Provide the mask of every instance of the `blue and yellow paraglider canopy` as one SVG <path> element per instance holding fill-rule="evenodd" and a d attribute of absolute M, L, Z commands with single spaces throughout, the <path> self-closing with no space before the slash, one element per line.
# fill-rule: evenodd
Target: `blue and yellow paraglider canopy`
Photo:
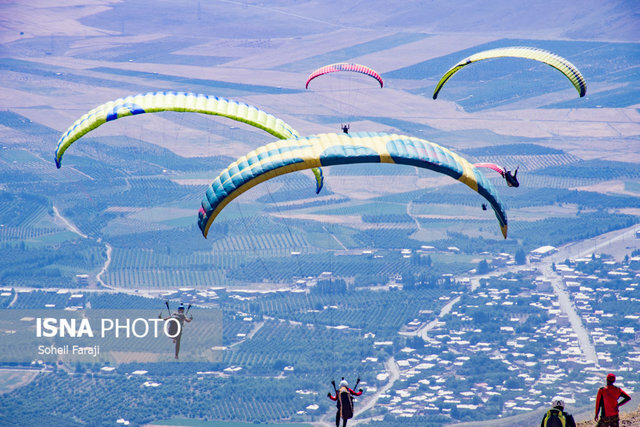
<path fill-rule="evenodd" d="M 154 113 L 167 111 L 197 113 L 219 116 L 242 122 L 263 130 L 280 139 L 294 138 L 299 135 L 297 131 L 280 119 L 252 105 L 216 96 L 183 92 L 152 92 L 130 96 L 105 103 L 89 111 L 73 123 L 59 138 L 55 154 L 56 166 L 60 169 L 63 155 L 68 148 L 76 141 L 89 132 L 106 123 L 124 117 L 146 113 Z M 316 179 L 316 194 L 321 190 L 323 181 L 322 171 L 314 167 L 313 172 Z"/>
<path fill-rule="evenodd" d="M 363 132 L 354 134 L 325 134 L 278 141 L 268 144 L 250 152 L 232 163 L 216 177 L 207 190 L 198 215 L 198 225 L 206 238 L 210 227 L 223 208 L 234 199 L 254 186 L 277 176 L 308 168 L 359 163 L 389 163 L 416 166 L 444 174 L 462 182 L 484 197 L 492 207 L 498 220 L 503 237 L 507 238 L 507 219 L 505 209 L 494 186 L 484 176 L 481 172 L 465 159 L 451 151 L 434 143 L 418 138 L 393 134 Z"/>

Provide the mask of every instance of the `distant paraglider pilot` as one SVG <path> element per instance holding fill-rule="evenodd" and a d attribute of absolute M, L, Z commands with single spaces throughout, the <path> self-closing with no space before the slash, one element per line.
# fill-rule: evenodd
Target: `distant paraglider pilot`
<path fill-rule="evenodd" d="M 346 124 L 341 126 L 343 133 L 347 134 L 349 133 L 350 125 L 348 124 Z"/>
<path fill-rule="evenodd" d="M 181 338 L 183 331 L 183 327 L 185 322 L 189 323 L 193 320 L 193 316 L 186 317 L 191 306 L 190 304 L 187 309 L 187 313 L 185 313 L 185 306 L 181 303 L 176 311 L 168 317 L 164 318 L 165 322 L 171 320 L 168 326 L 168 332 L 172 339 L 175 344 L 175 359 L 179 359 L 179 354 L 180 348 Z M 167 307 L 170 313 L 168 302 L 166 302 Z"/>
<path fill-rule="evenodd" d="M 519 167 L 517 167 L 513 173 L 505 168 L 504 168 L 492 163 L 475 163 L 474 166 L 478 168 L 487 168 L 493 170 L 498 173 L 504 178 L 506 182 L 509 187 L 519 187 L 519 182 L 517 178 L 517 175 Z"/>
<path fill-rule="evenodd" d="M 336 427 L 339 427 L 341 418 L 343 421 L 343 427 L 347 427 L 347 421 L 352 418 L 354 414 L 353 401 L 353 396 L 359 396 L 364 392 L 361 388 L 357 392 L 348 387 L 348 383 L 343 377 L 339 385 L 339 389 L 336 390 L 335 381 L 331 381 L 335 392 L 335 396 L 328 392 L 328 396 L 331 400 L 336 401 L 337 406 L 336 421 Z M 357 388 L 360 380 L 358 377 L 355 388 Z"/>
<path fill-rule="evenodd" d="M 505 169 L 505 172 L 503 176 L 505 179 L 509 187 L 519 187 L 519 183 L 517 179 L 518 168 L 516 168 L 512 176 L 511 171 Z"/>
<path fill-rule="evenodd" d="M 597 427 L 619 427 L 619 407 L 631 400 L 630 396 L 620 388 L 613 385 L 616 379 L 615 375 L 613 373 L 609 373 L 606 378 L 607 383 L 606 387 L 601 387 L 598 391 L 595 406 L 595 416 L 594 420 L 598 421 Z M 622 401 L 618 401 L 622 396 Z"/>

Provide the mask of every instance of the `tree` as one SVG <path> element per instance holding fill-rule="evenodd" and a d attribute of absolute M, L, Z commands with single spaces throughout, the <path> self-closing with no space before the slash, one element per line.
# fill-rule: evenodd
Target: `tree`
<path fill-rule="evenodd" d="M 273 369 L 276 371 L 282 371 L 287 366 L 287 362 L 281 359 L 279 359 L 275 361 L 273 365 Z"/>
<path fill-rule="evenodd" d="M 346 293 L 347 289 L 346 282 L 342 279 L 331 279 L 325 280 L 318 281 L 317 285 L 311 289 L 311 293 L 318 294 L 329 294 Z"/>
<path fill-rule="evenodd" d="M 415 289 L 415 284 L 416 282 L 415 277 L 411 274 L 404 274 L 402 278 L 403 289 L 408 290 Z"/>
<path fill-rule="evenodd" d="M 485 274 L 489 272 L 490 270 L 489 266 L 486 260 L 484 260 L 484 259 L 480 261 L 477 268 L 477 273 L 480 274 Z"/>
<path fill-rule="evenodd" d="M 521 265 L 527 264 L 526 263 L 527 261 L 525 253 L 523 249 L 521 248 L 519 248 L 516 252 L 514 257 L 516 264 Z"/>

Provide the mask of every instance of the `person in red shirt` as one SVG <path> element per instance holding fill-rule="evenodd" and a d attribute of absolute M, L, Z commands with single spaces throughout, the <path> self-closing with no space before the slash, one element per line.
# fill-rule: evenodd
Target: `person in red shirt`
<path fill-rule="evenodd" d="M 620 388 L 613 385 L 616 379 L 615 374 L 611 373 L 607 375 L 607 386 L 599 388 L 595 405 L 595 420 L 598 422 L 597 427 L 619 427 L 619 407 L 625 404 L 632 398 Z M 624 399 L 619 402 L 620 396 Z M 599 421 L 598 419 L 599 414 L 600 416 Z"/>
<path fill-rule="evenodd" d="M 336 392 L 335 396 L 328 392 L 328 397 L 332 400 L 337 402 L 336 427 L 339 427 L 341 417 L 343 421 L 343 427 L 347 427 L 347 420 L 353 417 L 353 401 L 352 396 L 359 396 L 364 392 L 361 388 L 357 392 L 347 386 L 349 385 L 343 377 Z M 334 388 L 335 389 L 335 382 L 332 381 Z M 359 383 L 359 378 L 356 385 Z"/>

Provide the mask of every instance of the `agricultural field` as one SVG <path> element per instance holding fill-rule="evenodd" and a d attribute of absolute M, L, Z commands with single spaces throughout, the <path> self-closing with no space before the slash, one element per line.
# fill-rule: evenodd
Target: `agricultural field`
<path fill-rule="evenodd" d="M 326 411 L 331 404 L 317 398 L 325 393 L 328 377 L 336 377 L 346 371 L 358 373 L 367 387 L 379 387 L 385 383 L 375 379 L 377 372 L 383 371 L 382 362 L 390 356 L 391 349 L 377 347 L 374 341 L 393 340 L 395 347 L 404 345 L 395 332 L 413 318 L 430 319 L 429 315 L 418 313 L 426 307 L 431 308 L 430 313 L 439 310 L 443 303 L 439 297 L 450 293 L 458 285 L 451 284 L 407 292 L 393 291 L 328 291 L 319 293 L 281 292 L 264 294 L 228 293 L 222 291 L 214 301 L 222 314 L 220 343 L 211 334 L 211 322 L 207 322 L 208 309 L 193 307 L 194 322 L 187 327 L 183 341 L 184 362 L 179 365 L 169 364 L 162 358 L 149 359 L 164 352 L 158 345 L 134 340 L 110 340 L 101 344 L 112 356 L 107 358 L 72 360 L 62 355 L 53 366 L 53 372 L 41 373 L 28 385 L 23 386 L 19 395 L 5 394 L 0 397 L 14 399 L 13 408 L 26 407 L 39 400 L 36 390 L 46 385 L 58 409 L 49 414 L 55 422 L 63 422 L 68 405 L 64 400 L 65 393 L 72 387 L 76 396 L 84 396 L 94 387 L 92 405 L 98 405 L 105 414 L 142 422 L 170 416 L 182 416 L 201 419 L 263 421 L 286 419 L 308 420 Z M 121 306 L 138 306 L 136 316 L 150 316 L 156 312 L 146 307 L 162 307 L 162 300 L 120 294 L 92 293 L 84 297 L 85 314 L 101 317 L 114 312 L 125 316 L 133 310 Z M 9 318 L 38 311 L 44 302 L 61 307 L 75 298 L 65 293 L 35 291 L 19 295 L 15 307 L 3 311 Z M 183 410 L 172 413 L 148 401 L 163 402 L 169 390 Z M 220 359 L 210 358 L 199 350 L 213 346 L 223 355 Z M 131 399 L 141 403 L 145 410 L 133 411 L 122 403 Z M 108 390 L 115 387 L 130 398 L 123 399 L 108 396 Z M 284 395 L 296 396 L 285 405 L 275 397 Z M 101 366 L 114 366 L 115 372 L 101 370 Z M 319 409 L 304 409 L 314 403 L 321 403 Z M 232 404 L 220 395 L 233 395 Z M 197 398 L 198 405 L 183 405 Z M 186 383 L 182 379 L 185 374 L 193 378 Z M 2 350 L 6 357 L 11 357 L 6 347 Z M 367 310 L 371 306 L 379 307 L 376 311 Z M 73 370 L 75 375 L 67 375 L 66 370 Z M 252 389 L 250 394 L 237 392 Z M 409 300 L 413 303 L 407 311 Z"/>
<path fill-rule="evenodd" d="M 58 174 L 45 164 L 44 140 L 55 141 L 58 134 L 49 121 L 39 123 L 21 110 L 2 112 L 0 122 L 14 134 L 0 153 L 0 159 L 7 167 L 3 173 L 6 190 L 0 210 L 2 245 L 11 251 L 39 251 L 42 255 L 21 260 L 20 271 L 34 272 L 18 279 L 11 269 L 3 269 L 4 284 L 43 287 L 53 285 L 76 286 L 75 274 L 90 274 L 91 282 L 105 265 L 102 282 L 120 288 L 239 285 L 268 280 L 282 283 L 332 270 L 343 263 L 332 252 L 362 249 L 414 249 L 463 234 L 499 243 L 491 212 L 482 212 L 478 196 L 462 186 L 434 178 L 433 174 L 409 167 L 396 168 L 387 164 L 377 169 L 369 165 L 327 170 L 324 191 L 316 201 L 311 177 L 302 173 L 283 177 L 247 193 L 222 212 L 207 242 L 201 238 L 193 222 L 207 182 L 233 157 L 230 151 L 216 151 L 219 146 L 231 147 L 234 140 L 247 140 L 248 147 L 266 140 L 256 132 L 209 118 L 170 112 L 141 118 L 142 128 L 133 125 L 133 118 L 102 127 L 70 149 Z M 573 142 L 564 145 L 548 137 L 519 137 L 479 131 L 469 145 L 469 130 L 441 130 L 412 121 L 380 117 L 380 124 L 398 132 L 414 133 L 437 142 L 449 141 L 476 162 L 493 162 L 512 169 L 519 167 L 520 189 L 506 188 L 498 176 L 489 176 L 510 209 L 511 237 L 506 244 L 531 249 L 544 243 L 555 245 L 635 223 L 637 200 L 632 191 L 639 177 L 634 163 L 584 158 Z M 177 91 L 194 82 L 193 91 L 208 81 L 113 67 L 93 67 L 92 73 L 170 82 Z M 275 96 L 293 96 L 297 91 L 250 84 L 214 82 L 226 97 L 254 91 Z M 23 60 L 10 62 L 12 72 L 50 78 L 66 71 L 49 72 L 45 66 Z M 389 78 L 412 81 L 421 73 L 449 60 L 446 56 L 421 65 L 392 72 Z M 206 134 L 205 156 L 187 157 L 174 144 L 179 139 L 196 140 Z M 82 271 L 75 271 L 64 264 L 66 255 L 51 255 L 57 247 L 70 247 L 72 259 L 83 253 Z M 581 235 L 561 236 L 554 232 L 581 217 Z M 18 134 L 41 141 L 30 152 L 20 148 Z M 450 93 L 463 90 L 475 76 L 460 76 L 467 80 L 451 81 Z M 403 269 L 379 266 L 374 274 L 396 274 Z M 418 39 L 393 36 L 387 39 L 393 46 Z M 356 276 L 360 262 L 353 269 L 338 272 L 351 280 Z M 43 256 L 48 260 L 46 269 L 34 268 Z M 549 77 L 535 72 L 534 86 Z M 111 259 L 106 259 L 105 242 L 112 246 Z M 624 181 L 623 191 L 611 184 L 611 180 Z M 480 253 L 488 242 L 484 241 L 471 249 Z M 372 45 L 365 43 L 354 51 L 369 51 Z M 487 109 L 461 104 L 471 112 Z M 496 70 L 476 70 L 486 77 Z M 606 55 L 629 53 L 621 48 Z M 375 122 L 379 117 L 368 115 L 366 121 Z M 586 44 L 583 50 L 602 48 Z M 509 100 L 490 101 L 501 105 Z M 527 80 L 517 75 L 513 81 Z M 319 114 L 318 122 L 328 120 Z M 613 213 L 611 217 L 596 212 Z M 517 63 L 506 68 L 517 69 Z"/>
<path fill-rule="evenodd" d="M 7 393 L 15 389 L 23 386 L 27 384 L 35 378 L 38 373 L 36 371 L 26 370 L 22 370 L 0 369 L 0 394 Z"/>
<path fill-rule="evenodd" d="M 488 281 L 471 293 L 479 270 L 526 262 L 531 250 L 548 245 L 559 247 L 613 231 L 634 228 L 640 223 L 640 88 L 638 28 L 634 1 L 587 1 L 581 8 L 549 1 L 535 7 L 505 0 L 486 5 L 452 7 L 449 2 L 408 1 L 399 6 L 375 0 L 367 5 L 334 1 L 213 2 L 185 1 L 22 2 L 10 0 L 0 5 L 0 91 L 0 325 L 1 367 L 26 369 L 25 373 L 0 372 L 0 425 L 29 417 L 36 424 L 64 425 L 163 424 L 223 425 L 323 423 L 334 415 L 334 404 L 325 397 L 332 379 L 361 377 L 366 399 L 381 403 L 361 414 L 368 423 L 442 424 L 500 415 L 503 398 L 469 396 L 469 389 L 489 375 L 514 399 L 524 379 L 509 381 L 506 365 L 476 354 L 461 355 L 443 327 L 473 336 L 473 346 L 490 338 L 466 329 L 470 318 L 489 327 L 497 349 L 512 347 L 495 326 L 516 307 L 519 315 L 518 333 L 529 334 L 548 319 L 531 306 L 553 296 L 531 295 L 531 282 L 513 290 L 513 305 L 479 310 Z M 278 138 L 260 129 L 225 117 L 173 111 L 152 113 L 123 109 L 69 146 L 58 169 L 53 157 L 62 134 L 86 112 L 113 99 L 155 91 L 201 93 L 253 105 L 281 119 L 301 135 L 340 132 L 347 123 L 351 136 L 380 131 L 422 138 L 449 149 L 473 163 L 493 163 L 517 174 L 520 186 L 512 189 L 496 171 L 478 168 L 505 208 L 509 233 L 504 240 L 495 214 L 478 192 L 444 174 L 412 166 L 389 164 L 350 164 L 323 168 L 324 187 L 318 195 L 313 174 L 304 170 L 267 180 L 232 200 L 214 221 L 205 240 L 197 224 L 204 194 L 219 173 L 241 156 Z M 194 322 L 186 326 L 180 361 L 173 360 L 173 342 L 106 339 L 96 360 L 56 357 L 41 361 L 23 348 L 33 337 L 36 318 L 50 315 L 92 319 L 112 314 L 158 317 L 166 313 L 165 303 L 191 303 Z M 589 87 L 583 98 L 558 70 L 534 61 L 512 58 L 483 61 L 456 72 L 434 101 L 433 90 L 446 69 L 479 50 L 518 45 L 547 49 L 564 57 L 580 69 Z M 457 397 L 479 411 L 443 404 L 436 415 L 399 416 L 392 406 L 406 393 L 439 387 L 443 368 L 451 374 Z M 384 85 L 357 73 L 337 73 L 304 85 L 312 70 L 335 61 L 366 64 L 381 74 Z M 414 355 L 444 359 L 415 378 L 397 376 L 392 367 L 412 367 Z M 509 354 L 507 361 L 521 366 L 531 378 L 544 378 Z M 439 343 L 427 339 L 433 326 Z M 446 311 L 458 300 L 465 308 Z M 608 311 L 612 300 L 597 302 Z M 614 249 L 623 254 L 627 241 Z"/>

